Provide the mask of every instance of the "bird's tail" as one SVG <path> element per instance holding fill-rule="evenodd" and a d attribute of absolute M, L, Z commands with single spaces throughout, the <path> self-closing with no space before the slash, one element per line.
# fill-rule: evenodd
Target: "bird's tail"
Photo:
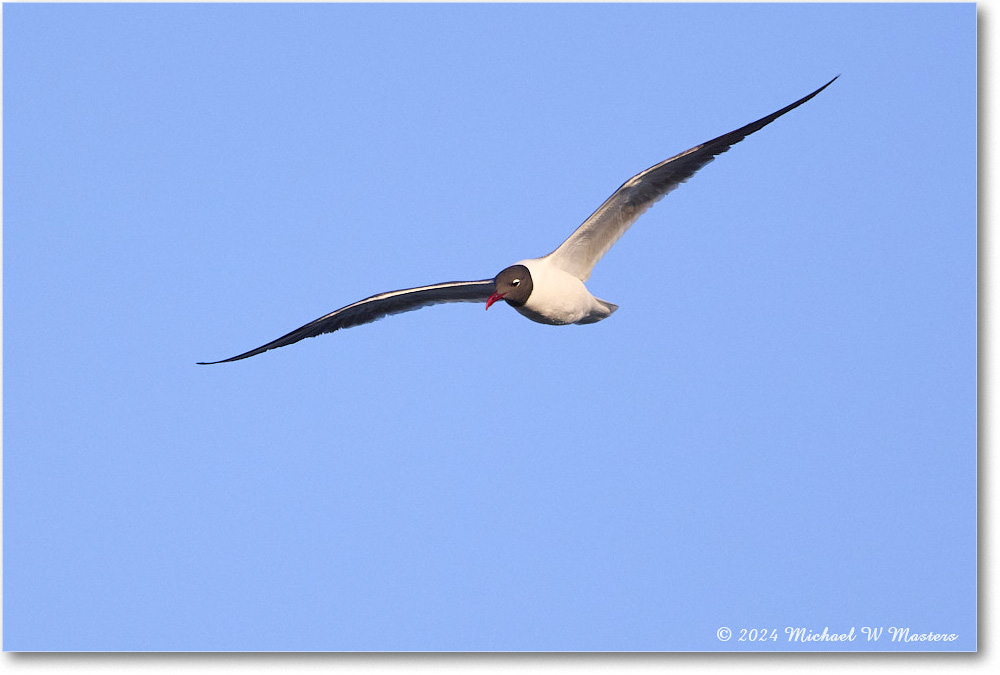
<path fill-rule="evenodd" d="M 614 304 L 598 298 L 595 298 L 600 305 L 602 309 L 593 312 L 589 315 L 575 323 L 582 324 L 588 324 L 597 322 L 606 318 L 619 308 Z"/>

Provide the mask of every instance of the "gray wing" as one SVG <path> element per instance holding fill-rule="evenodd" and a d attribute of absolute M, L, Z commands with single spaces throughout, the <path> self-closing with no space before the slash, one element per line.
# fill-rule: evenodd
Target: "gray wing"
<path fill-rule="evenodd" d="M 411 311 L 435 304 L 459 302 L 485 302 L 494 290 L 494 280 L 451 282 L 381 293 L 354 303 L 323 316 L 269 343 L 234 357 L 214 362 L 199 362 L 200 366 L 234 361 L 254 356 L 268 350 L 292 344 L 303 339 L 375 321 L 389 315 Z"/>
<path fill-rule="evenodd" d="M 586 282 L 595 265 L 638 218 L 655 203 L 719 155 L 741 140 L 814 97 L 834 81 L 836 77 L 817 90 L 793 103 L 757 121 L 676 155 L 630 178 L 589 217 L 570 237 L 548 256 L 555 265 Z"/>

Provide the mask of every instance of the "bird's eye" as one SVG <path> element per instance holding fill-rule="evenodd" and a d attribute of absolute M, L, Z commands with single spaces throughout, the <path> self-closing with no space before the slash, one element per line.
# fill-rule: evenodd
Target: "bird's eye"
<path fill-rule="evenodd" d="M 519 285 L 520 283 L 520 279 L 515 279 L 511 281 L 511 285 L 515 287 Z"/>

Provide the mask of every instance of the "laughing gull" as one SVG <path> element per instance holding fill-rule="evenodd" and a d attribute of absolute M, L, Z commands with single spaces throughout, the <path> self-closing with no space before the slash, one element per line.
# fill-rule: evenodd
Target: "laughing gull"
<path fill-rule="evenodd" d="M 618 306 L 592 295 L 585 286 L 594 266 L 637 219 L 656 202 L 733 145 L 814 97 L 834 81 L 836 77 L 817 90 L 793 103 L 759 120 L 667 159 L 627 180 L 553 252 L 543 257 L 523 260 L 504 269 L 492 279 L 443 283 L 382 293 L 356 302 L 319 318 L 267 344 L 230 358 L 201 365 L 240 360 L 311 337 L 371 322 L 386 316 L 410 311 L 434 304 L 461 302 L 486 302 L 486 310 L 501 298 L 519 313 L 536 322 L 553 325 L 594 323 L 610 316 Z"/>

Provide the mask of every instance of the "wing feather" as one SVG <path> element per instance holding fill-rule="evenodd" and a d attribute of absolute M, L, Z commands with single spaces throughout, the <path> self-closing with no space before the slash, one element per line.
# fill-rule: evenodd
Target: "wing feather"
<path fill-rule="evenodd" d="M 690 149 L 663 161 L 629 179 L 614 193 L 560 246 L 546 257 L 559 267 L 584 281 L 588 280 L 594 266 L 638 218 L 655 203 L 736 143 L 814 97 L 834 81 L 837 76 L 817 90 L 793 103 L 757 121 Z"/>
<path fill-rule="evenodd" d="M 354 303 L 323 316 L 279 338 L 257 348 L 230 358 L 213 362 L 199 362 L 199 365 L 208 365 L 245 359 L 269 350 L 295 343 L 303 339 L 372 322 L 389 315 L 412 311 L 434 304 L 461 302 L 485 302 L 494 290 L 494 281 L 490 280 L 451 282 L 381 293 Z"/>

